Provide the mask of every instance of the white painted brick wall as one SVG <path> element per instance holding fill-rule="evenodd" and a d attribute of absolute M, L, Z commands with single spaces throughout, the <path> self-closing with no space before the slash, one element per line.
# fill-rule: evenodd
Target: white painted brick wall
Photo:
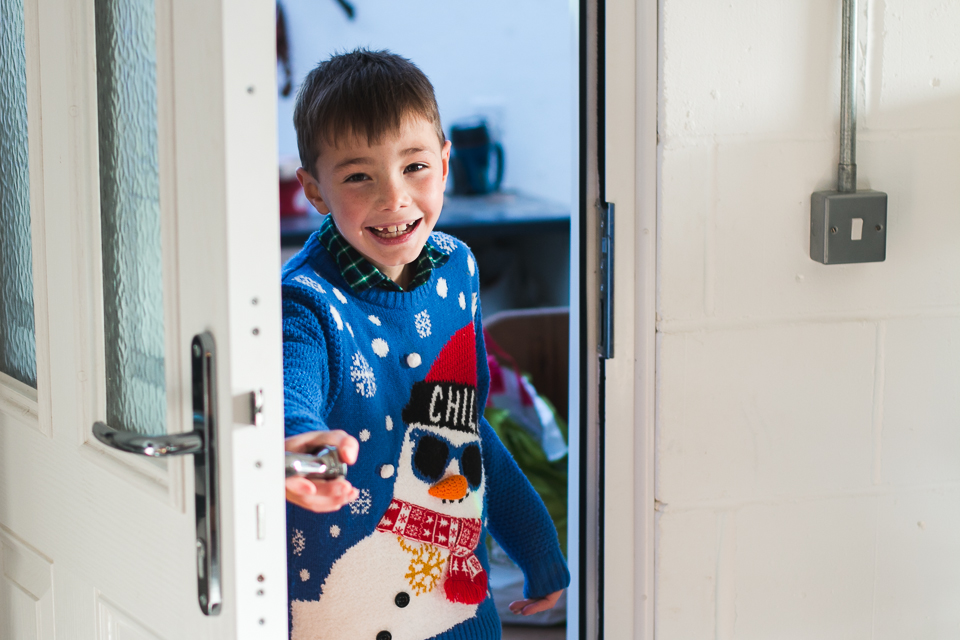
<path fill-rule="evenodd" d="M 714 638 L 955 638 L 960 632 L 960 43 L 960 2 L 943 0 L 860 0 L 858 186 L 889 193 L 887 262 L 880 264 L 824 266 L 809 259 L 809 195 L 816 190 L 834 188 L 838 161 L 840 0 L 661 0 L 661 177 L 659 243 L 657 639 Z"/>

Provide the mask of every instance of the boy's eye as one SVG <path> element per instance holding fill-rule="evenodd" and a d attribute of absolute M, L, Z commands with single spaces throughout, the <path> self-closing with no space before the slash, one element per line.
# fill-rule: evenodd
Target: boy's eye
<path fill-rule="evenodd" d="M 360 173 L 355 174 L 351 174 L 345 178 L 344 182 L 358 182 L 363 181 L 369 179 L 367 175 Z"/>
<path fill-rule="evenodd" d="M 412 163 L 405 168 L 405 173 L 419 171 L 423 169 L 427 168 L 427 165 L 423 163 Z"/>

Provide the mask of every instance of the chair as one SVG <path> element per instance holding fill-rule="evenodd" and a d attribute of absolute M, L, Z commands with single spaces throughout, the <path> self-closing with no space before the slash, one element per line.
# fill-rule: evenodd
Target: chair
<path fill-rule="evenodd" d="M 569 310 L 565 307 L 546 308 L 502 311 L 484 320 L 484 328 L 503 350 L 514 358 L 521 372 L 528 373 L 535 388 L 555 406 L 559 415 L 566 420 L 568 409 L 569 349 Z"/>

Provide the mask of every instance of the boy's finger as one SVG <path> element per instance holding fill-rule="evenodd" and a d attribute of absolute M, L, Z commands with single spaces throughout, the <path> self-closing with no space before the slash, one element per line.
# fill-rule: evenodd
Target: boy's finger
<path fill-rule="evenodd" d="M 341 460 L 349 464 L 355 464 L 359 451 L 359 442 L 353 437 L 341 430 L 332 430 L 328 431 L 315 431 L 292 436 L 285 439 L 285 450 L 299 452 L 310 452 L 327 445 L 336 446 Z"/>
<path fill-rule="evenodd" d="M 317 486 L 311 481 L 303 477 L 296 476 L 286 479 L 285 484 L 287 492 L 291 492 L 300 495 L 311 495 L 317 493 Z"/>
<path fill-rule="evenodd" d="M 347 492 L 342 494 L 328 495 L 313 495 L 300 497 L 303 506 L 308 509 L 318 512 L 329 512 L 338 510 L 354 500 L 358 495 L 357 489 L 351 489 Z"/>
<path fill-rule="evenodd" d="M 508 607 L 512 613 L 516 614 L 520 614 L 523 609 L 533 601 L 524 599 L 524 600 L 515 601 L 510 603 Z"/>
<path fill-rule="evenodd" d="M 293 494 L 288 494 L 288 501 L 310 511 L 318 513 L 325 513 L 339 510 L 343 505 L 326 497 L 310 496 L 301 496 Z"/>
<path fill-rule="evenodd" d="M 552 604 L 545 600 L 538 600 L 530 603 L 522 609 L 521 614 L 527 616 L 547 610 L 552 607 Z"/>
<path fill-rule="evenodd" d="M 291 491 L 288 485 L 286 494 L 287 500 L 303 508 L 320 513 L 336 511 L 359 497 L 359 491 L 344 481 L 343 485 L 334 487 L 324 486 L 321 492 L 319 487 L 314 486 L 315 493 L 302 493 Z M 338 484 L 327 482 L 327 485 Z"/>
<path fill-rule="evenodd" d="M 349 495 L 353 489 L 352 485 L 345 479 L 340 478 L 333 480 L 308 480 L 314 485 L 315 489 L 314 494 L 329 497 L 344 497 Z"/>
<path fill-rule="evenodd" d="M 292 492 L 298 495 L 309 496 L 315 495 L 323 497 L 347 497 L 353 493 L 354 489 L 350 483 L 344 479 L 328 480 L 313 480 L 306 478 L 297 476 L 286 479 L 285 485 L 288 492 Z"/>
<path fill-rule="evenodd" d="M 336 435 L 336 432 L 326 431 L 313 431 L 289 437 L 285 439 L 285 447 L 286 451 L 307 452 L 316 449 L 327 444 L 335 444 L 340 440 L 341 436 Z"/>
<path fill-rule="evenodd" d="M 513 602 L 509 604 L 509 608 L 512 613 L 526 616 L 545 611 L 552 608 L 559 599 L 563 592 L 563 590 L 551 593 L 542 598 L 534 599 L 526 599 Z"/>
<path fill-rule="evenodd" d="M 353 464 L 356 462 L 359 452 L 359 442 L 353 437 L 344 433 L 342 438 L 337 445 L 340 459 L 348 464 Z"/>
<path fill-rule="evenodd" d="M 550 608 L 552 605 L 543 599 L 538 599 L 534 600 L 528 599 L 517 601 L 510 604 L 509 608 L 513 614 L 528 616 Z"/>

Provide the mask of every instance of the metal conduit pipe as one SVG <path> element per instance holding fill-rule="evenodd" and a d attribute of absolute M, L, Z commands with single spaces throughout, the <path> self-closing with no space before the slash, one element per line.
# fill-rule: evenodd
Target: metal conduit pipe
<path fill-rule="evenodd" d="M 857 184 L 856 149 L 856 26 L 857 4 L 856 0 L 843 0 L 842 19 L 841 86 L 840 153 L 838 172 L 838 191 L 842 193 L 855 193 Z"/>
<path fill-rule="evenodd" d="M 857 37 L 856 24 L 857 0 L 842 0 L 841 100 L 840 151 L 838 170 L 838 185 L 836 191 L 815 191 L 811 196 L 810 258 L 824 264 L 845 264 L 884 261 L 886 256 L 887 218 L 887 193 L 869 189 L 857 192 L 856 138 L 856 71 Z"/>

